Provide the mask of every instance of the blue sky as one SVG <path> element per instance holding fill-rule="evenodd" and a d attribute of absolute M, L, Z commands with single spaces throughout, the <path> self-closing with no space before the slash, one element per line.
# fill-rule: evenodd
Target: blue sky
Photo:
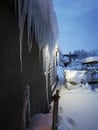
<path fill-rule="evenodd" d="M 53 0 L 54 9 L 56 13 L 57 17 L 58 24 L 59 28 L 59 36 L 58 41 L 61 49 L 63 53 L 67 53 L 71 51 L 72 52 L 75 50 L 83 49 L 87 51 L 89 51 L 98 48 L 98 0 Z"/>

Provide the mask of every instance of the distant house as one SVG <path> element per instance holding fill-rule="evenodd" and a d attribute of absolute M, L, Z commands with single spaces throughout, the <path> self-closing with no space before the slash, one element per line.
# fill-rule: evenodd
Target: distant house
<path fill-rule="evenodd" d="M 88 57 L 81 60 L 81 64 L 82 64 L 84 69 L 88 69 L 88 70 L 93 68 L 97 63 L 98 65 L 98 57 L 96 56 L 91 56 L 93 57 Z"/>
<path fill-rule="evenodd" d="M 81 60 L 82 66 L 83 64 L 83 69 L 87 70 L 89 74 L 90 75 L 88 79 L 88 83 L 92 84 L 97 83 L 98 83 L 98 56 L 91 56 L 93 57 L 88 57 Z"/>
<path fill-rule="evenodd" d="M 81 60 L 81 63 L 84 64 L 91 64 L 98 63 L 98 56 L 91 56 L 93 57 L 88 57 Z"/>
<path fill-rule="evenodd" d="M 65 67 L 71 63 L 78 57 L 77 54 L 72 54 L 70 51 L 69 54 L 63 54 L 63 59 L 65 59 L 65 57 L 68 58 L 68 59 L 64 61 L 64 63 Z"/>
<path fill-rule="evenodd" d="M 37 113 L 41 112 L 46 113 L 49 109 L 49 99 L 51 95 L 53 89 L 56 84 L 56 51 L 58 32 L 58 28 L 57 21 L 55 13 L 53 9 L 52 2 L 49 0 L 39 1 L 41 0 L 1 0 L 0 3 L 0 42 L 1 46 L 0 55 L 0 70 L 1 74 L 0 87 L 0 130 L 20 130 L 25 127 L 27 127 L 25 121 L 26 117 L 27 113 L 25 109 L 30 108 L 30 117 Z M 28 98 L 30 102 L 29 106 L 25 106 L 24 103 L 25 97 L 27 93 L 24 93 L 26 87 L 30 87 L 30 94 Z M 23 122 L 23 116 L 25 117 Z"/>

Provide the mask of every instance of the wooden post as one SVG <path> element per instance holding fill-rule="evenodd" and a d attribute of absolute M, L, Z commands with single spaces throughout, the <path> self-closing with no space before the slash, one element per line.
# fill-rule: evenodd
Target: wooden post
<path fill-rule="evenodd" d="M 60 96 L 59 95 L 59 90 L 56 90 L 56 93 L 53 97 L 54 104 L 53 107 L 53 115 L 52 126 L 52 130 L 57 130 L 58 120 L 58 100 Z"/>
<path fill-rule="evenodd" d="M 29 91 L 30 88 L 27 84 L 24 91 L 23 105 L 22 113 L 20 126 L 20 130 L 24 130 L 24 129 L 29 127 L 30 125 L 30 98 L 29 100 L 30 94 L 30 89 Z"/>

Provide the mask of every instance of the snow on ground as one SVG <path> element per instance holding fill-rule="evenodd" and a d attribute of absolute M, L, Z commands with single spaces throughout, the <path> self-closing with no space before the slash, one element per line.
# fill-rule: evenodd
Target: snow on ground
<path fill-rule="evenodd" d="M 88 85 L 88 81 L 91 77 L 91 74 L 84 70 L 66 70 L 65 68 L 64 73 L 64 79 L 66 84 L 66 88 L 70 90 L 70 89 L 74 89 L 82 87 L 82 88 L 87 89 L 91 89 L 91 87 L 92 86 Z"/>
<path fill-rule="evenodd" d="M 73 90 L 67 90 L 64 88 L 62 88 L 60 92 L 60 97 L 61 97 L 59 101 L 59 110 L 61 118 L 62 118 L 60 122 L 59 130 L 98 130 L 98 126 L 97 122 L 98 118 L 98 103 L 97 98 L 98 100 L 98 92 L 94 91 L 88 91 L 87 89 L 85 90 L 79 88 L 78 90 L 78 88 Z"/>
<path fill-rule="evenodd" d="M 72 82 L 81 83 L 82 80 L 85 80 L 86 82 L 86 74 L 85 76 L 86 71 L 81 71 L 73 70 L 69 71 L 71 70 L 65 70 L 65 77 L 68 82 Z"/>
<path fill-rule="evenodd" d="M 59 117 L 58 130 L 98 130 L 98 100 L 98 91 L 97 87 L 93 92 L 89 87 L 91 86 L 86 87 L 87 84 L 81 87 L 77 87 L 76 89 L 72 89 L 70 90 L 66 89 L 64 82 L 64 78 L 63 73 L 64 69 L 62 67 L 58 67 L 58 73 L 59 81 L 57 87 L 60 91 L 59 108 Z M 41 113 L 37 115 L 35 115 L 32 119 L 32 125 L 30 129 L 31 130 L 51 130 L 52 124 L 52 113 L 47 114 L 43 114 Z"/>
<path fill-rule="evenodd" d="M 81 60 L 81 63 L 87 63 L 94 62 L 98 62 L 98 56 L 91 56 L 93 57 L 88 57 Z"/>
<path fill-rule="evenodd" d="M 60 90 L 60 96 L 61 98 L 59 100 L 59 106 L 60 124 L 58 128 L 60 128 L 57 130 L 98 130 L 98 126 L 97 122 L 98 118 L 98 101 L 97 103 L 98 95 L 98 89 L 95 89 L 95 91 L 92 91 L 90 86 L 86 83 L 87 84 L 82 85 L 82 87 L 76 87 L 76 89 L 72 89 L 70 90 L 66 89 L 65 84 L 63 86 Z M 79 79 L 74 74 L 73 79 L 76 82 L 78 82 Z M 72 75 L 70 72 L 69 80 L 71 76 L 71 80 L 72 79 Z M 82 76 L 83 79 L 83 76 L 84 75 L 80 76 L 80 80 Z"/>
<path fill-rule="evenodd" d="M 51 130 L 52 124 L 52 113 L 45 114 L 42 113 L 34 115 L 31 121 L 31 125 L 29 129 L 27 130 Z"/>

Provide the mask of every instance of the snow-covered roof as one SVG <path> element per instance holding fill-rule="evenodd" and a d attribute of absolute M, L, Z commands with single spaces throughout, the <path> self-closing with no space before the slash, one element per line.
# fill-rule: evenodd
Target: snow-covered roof
<path fill-rule="evenodd" d="M 85 63 L 85 64 L 89 63 L 93 63 L 98 62 L 98 56 L 94 56 L 92 57 L 88 57 L 81 60 L 81 63 Z"/>

